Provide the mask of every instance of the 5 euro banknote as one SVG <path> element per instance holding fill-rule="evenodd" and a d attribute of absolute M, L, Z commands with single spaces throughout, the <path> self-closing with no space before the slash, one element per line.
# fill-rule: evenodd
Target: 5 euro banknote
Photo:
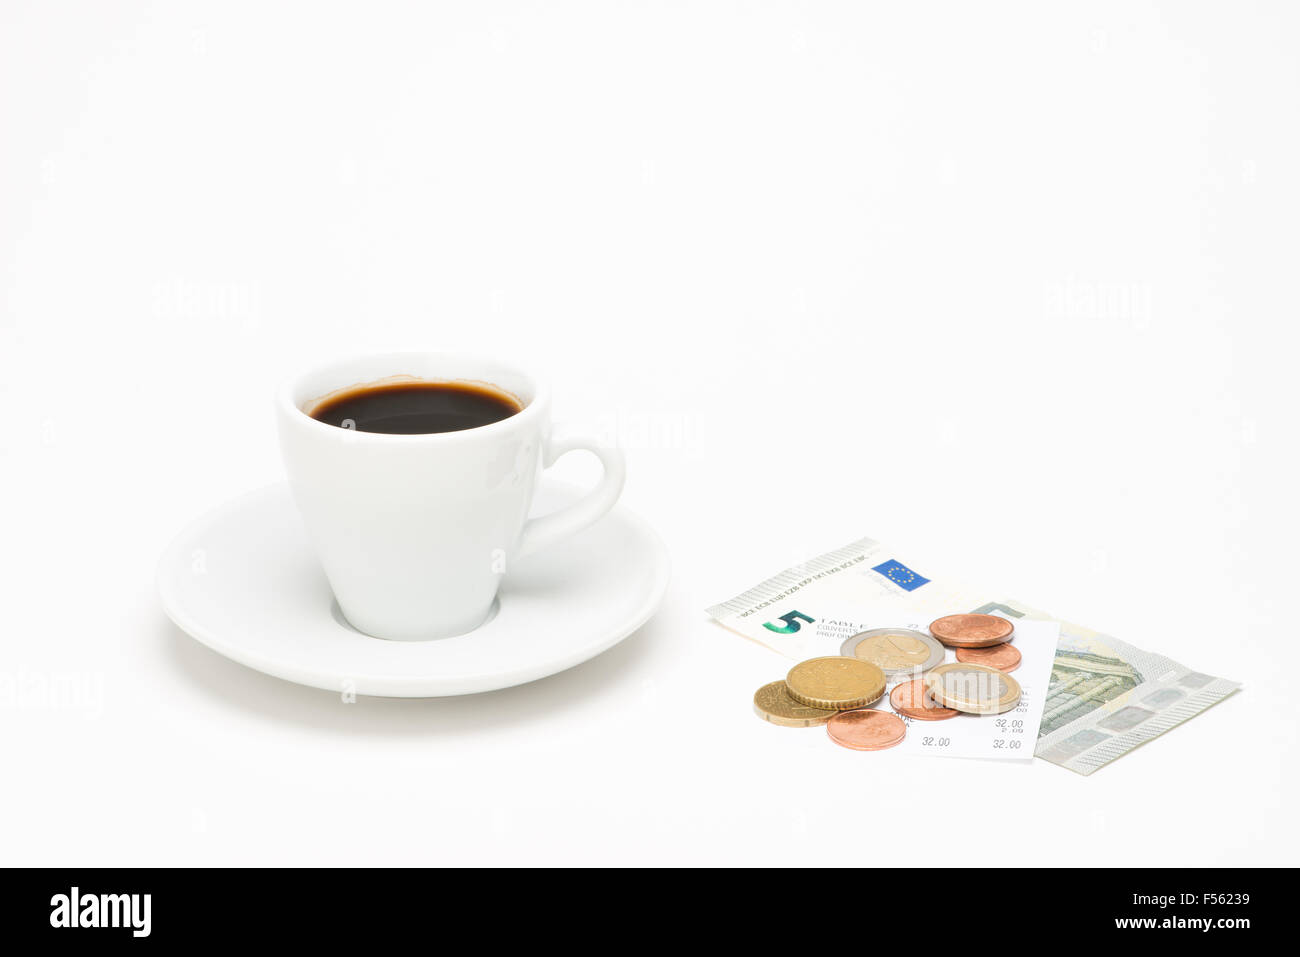
<path fill-rule="evenodd" d="M 1085 776 L 1212 706 L 1237 690 L 1240 683 L 1194 671 L 1162 655 L 1146 652 L 1114 637 L 1062 620 L 1010 599 L 993 597 L 970 586 L 929 579 L 922 564 L 900 561 L 891 549 L 865 538 L 779 573 L 737 596 L 706 610 L 720 624 L 796 660 L 838 654 L 843 635 L 833 628 L 818 626 L 823 619 L 838 620 L 851 608 L 854 620 L 876 627 L 898 627 L 905 622 L 963 612 L 997 614 L 1007 618 L 1058 622 L 1059 634 L 1034 754 Z"/>

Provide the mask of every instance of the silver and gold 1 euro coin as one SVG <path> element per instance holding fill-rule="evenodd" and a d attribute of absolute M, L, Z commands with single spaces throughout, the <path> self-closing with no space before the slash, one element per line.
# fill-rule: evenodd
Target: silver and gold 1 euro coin
<path fill-rule="evenodd" d="M 890 678 L 927 671 L 943 663 L 945 652 L 944 646 L 932 636 L 915 630 L 900 628 L 880 628 L 861 632 L 844 641 L 839 652 L 842 656 L 858 658 L 875 664 Z"/>
<path fill-rule="evenodd" d="M 975 664 L 957 662 L 938 666 L 924 676 L 925 686 L 939 704 L 969 714 L 986 715 L 1003 713 L 1015 707 L 1021 696 L 1021 688 L 1017 681 L 1009 675 L 995 669 Z"/>

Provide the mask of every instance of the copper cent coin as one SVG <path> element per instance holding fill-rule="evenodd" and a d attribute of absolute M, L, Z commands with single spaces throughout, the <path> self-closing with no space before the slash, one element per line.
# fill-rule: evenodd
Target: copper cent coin
<path fill-rule="evenodd" d="M 929 627 L 932 635 L 946 645 L 953 647 L 983 647 L 1009 641 L 1014 634 L 1014 627 L 1010 621 L 997 616 L 981 614 L 960 614 L 942 617 L 931 623 Z"/>
<path fill-rule="evenodd" d="M 1022 659 L 1021 653 L 1011 644 L 1003 643 L 980 648 L 958 648 L 955 653 L 958 662 L 979 664 L 1005 672 L 1012 672 L 1020 666 Z"/>
<path fill-rule="evenodd" d="M 884 750 L 901 743 L 906 733 L 906 725 L 900 718 L 887 712 L 872 710 L 852 710 L 836 714 L 827 724 L 828 736 L 836 743 L 846 748 L 862 751 Z"/>
<path fill-rule="evenodd" d="M 911 681 L 901 683 L 892 690 L 890 696 L 890 704 L 896 712 L 907 717 L 919 720 L 942 720 L 955 717 L 960 713 L 956 710 L 939 705 L 925 686 L 924 678 L 918 678 Z"/>

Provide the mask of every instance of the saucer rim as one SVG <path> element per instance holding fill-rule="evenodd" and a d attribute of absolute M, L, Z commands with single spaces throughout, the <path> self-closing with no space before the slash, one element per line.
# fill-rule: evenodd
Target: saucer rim
<path fill-rule="evenodd" d="M 607 651 L 639 630 L 661 606 L 671 579 L 671 562 L 667 547 L 656 530 L 636 512 L 619 503 L 609 512 L 630 523 L 645 540 L 646 547 L 655 554 L 653 580 L 636 610 L 617 625 L 599 631 L 600 638 L 544 663 L 469 675 L 459 674 L 447 682 L 447 691 L 415 687 L 436 680 L 429 675 L 369 674 L 357 679 L 355 689 L 343 689 L 335 671 L 322 671 L 310 665 L 257 653 L 222 639 L 183 611 L 180 596 L 173 591 L 171 571 L 181 558 L 185 543 L 190 542 L 201 528 L 213 525 L 246 507 L 247 503 L 283 490 L 293 505 L 286 480 L 253 488 L 195 516 L 179 530 L 162 550 L 155 568 L 155 590 L 167 618 L 188 636 L 231 661 L 278 679 L 337 694 L 347 690 L 370 697 L 417 698 L 452 697 L 489 692 L 526 684 L 566 671 Z M 580 495 L 582 488 L 570 482 L 544 476 L 539 481 Z"/>

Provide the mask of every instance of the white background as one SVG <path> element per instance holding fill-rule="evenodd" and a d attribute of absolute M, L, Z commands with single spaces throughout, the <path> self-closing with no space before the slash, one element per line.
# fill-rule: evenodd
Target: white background
<path fill-rule="evenodd" d="M 3 483 L 0 855 L 13 864 L 720 863 L 779 865 L 919 863 L 918 848 L 944 831 L 998 835 L 999 861 L 1058 865 L 1295 862 L 1295 379 L 1300 78 L 1296 7 L 1282 3 L 241 3 L 5 3 L 0 18 L 0 479 Z M 455 700 L 341 700 L 233 665 L 171 627 L 153 595 L 154 559 L 194 515 L 280 475 L 269 397 L 284 374 L 322 356 L 392 347 L 501 352 L 550 372 L 560 419 L 619 433 L 631 460 L 626 502 L 660 529 L 676 561 L 668 601 L 648 627 L 590 664 L 522 688 Z M 1241 694 L 1086 779 L 1052 765 L 946 761 L 840 750 L 818 730 L 780 730 L 750 714 L 752 690 L 783 675 L 787 662 L 707 621 L 702 610 L 782 568 L 867 534 L 927 561 L 927 572 L 967 579 L 1246 685 Z M 63 676 L 103 690 L 76 708 L 45 705 L 20 689 Z M 560 472 L 589 481 L 596 467 L 574 455 Z"/>

